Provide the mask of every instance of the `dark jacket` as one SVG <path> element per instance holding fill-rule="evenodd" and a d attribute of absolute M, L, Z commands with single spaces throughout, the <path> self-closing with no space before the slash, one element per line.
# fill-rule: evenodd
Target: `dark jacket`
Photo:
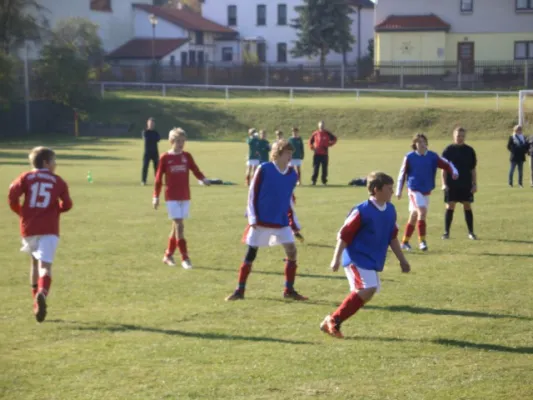
<path fill-rule="evenodd" d="M 507 148 L 510 153 L 510 162 L 516 162 L 521 163 L 525 162 L 525 157 L 528 150 L 529 145 L 525 136 L 524 135 L 524 140 L 522 143 L 518 143 L 518 139 L 515 135 L 511 135 L 508 141 Z"/>

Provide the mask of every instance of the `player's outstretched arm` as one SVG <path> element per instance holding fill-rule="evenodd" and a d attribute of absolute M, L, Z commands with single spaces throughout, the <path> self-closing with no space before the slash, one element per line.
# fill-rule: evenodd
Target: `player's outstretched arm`
<path fill-rule="evenodd" d="M 157 169 L 156 174 L 154 186 L 154 190 L 152 202 L 152 205 L 155 210 L 157 210 L 159 203 L 159 197 L 162 189 L 163 183 L 163 177 L 165 173 L 165 169 L 166 159 L 164 153 L 160 158 Z"/>
<path fill-rule="evenodd" d="M 405 156 L 400 169 L 397 181 L 396 193 L 395 193 L 398 199 L 401 199 L 402 192 L 407 176 L 408 167 L 408 163 L 407 156 Z"/>
<path fill-rule="evenodd" d="M 402 270 L 402 272 L 406 273 L 410 272 L 410 265 L 406 258 L 405 257 L 402 251 L 400 243 L 397 237 L 396 237 L 390 241 L 390 247 L 400 263 L 400 266 Z"/>
<path fill-rule="evenodd" d="M 343 251 L 347 248 L 347 244 L 345 241 L 340 238 L 339 238 L 336 245 L 330 267 L 333 272 L 336 272 L 339 268 Z"/>

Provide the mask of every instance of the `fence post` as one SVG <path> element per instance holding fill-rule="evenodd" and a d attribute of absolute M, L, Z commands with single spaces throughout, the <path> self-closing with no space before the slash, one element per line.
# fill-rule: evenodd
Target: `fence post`
<path fill-rule="evenodd" d="M 209 84 L 209 63 L 206 62 L 204 65 L 205 71 L 205 85 L 208 86 Z"/>
<path fill-rule="evenodd" d="M 343 62 L 341 65 L 341 88 L 344 89 L 345 87 L 345 66 Z"/>
<path fill-rule="evenodd" d="M 268 87 L 269 85 L 270 72 L 269 71 L 269 65 L 267 62 L 265 65 L 265 86 Z"/>
<path fill-rule="evenodd" d="M 290 102 L 293 102 L 294 94 L 294 89 L 292 88 L 290 88 Z"/>
<path fill-rule="evenodd" d="M 528 60 L 524 60 L 524 87 L 527 88 L 529 87 L 529 64 Z"/>
<path fill-rule="evenodd" d="M 427 107 L 428 103 L 428 93 L 426 90 L 424 94 L 425 98 L 425 104 Z"/>
<path fill-rule="evenodd" d="M 356 100 L 359 101 L 360 93 L 360 92 L 358 89 L 356 92 Z"/>
<path fill-rule="evenodd" d="M 165 97 L 166 97 L 166 84 L 162 84 L 162 96 Z"/>
<path fill-rule="evenodd" d="M 400 70 L 400 88 L 403 89 L 404 87 L 404 67 L 405 66 L 401 65 Z"/>
<path fill-rule="evenodd" d="M 27 39 L 24 43 L 25 48 L 24 65 L 24 82 L 25 112 L 26 132 L 29 133 L 31 129 L 30 104 L 30 90 L 29 83 L 30 85 L 29 76 L 28 54 L 29 52 Z"/>
<path fill-rule="evenodd" d="M 458 81 L 458 88 L 461 89 L 462 89 L 462 61 L 460 60 L 458 60 L 458 77 L 457 75 Z"/>
<path fill-rule="evenodd" d="M 105 90 L 104 84 L 102 81 L 100 84 L 100 91 L 101 97 L 103 100 L 104 96 Z"/>
<path fill-rule="evenodd" d="M 229 88 L 227 85 L 225 88 L 225 97 L 226 101 L 229 100 Z"/>
<path fill-rule="evenodd" d="M 497 93 L 496 96 L 496 111 L 499 111 L 500 107 L 499 106 L 499 93 Z"/>

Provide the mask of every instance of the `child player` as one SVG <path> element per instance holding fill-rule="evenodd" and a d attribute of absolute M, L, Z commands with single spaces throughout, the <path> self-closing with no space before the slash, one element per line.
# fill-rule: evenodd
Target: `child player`
<path fill-rule="evenodd" d="M 59 176 L 54 173 L 56 168 L 56 160 L 54 151 L 45 147 L 36 147 L 29 153 L 29 160 L 34 169 L 21 175 L 11 184 L 8 197 L 10 207 L 20 218 L 20 227 L 23 246 L 20 250 L 31 254 L 31 261 L 30 278 L 34 302 L 33 311 L 37 322 L 44 322 L 47 312 L 47 305 L 46 300 L 49 293 L 52 279 L 52 266 L 59 239 L 59 228 L 60 214 L 66 212 L 72 208 L 72 202 L 66 182 Z M 20 199 L 24 194 L 24 200 L 21 206 Z"/>
<path fill-rule="evenodd" d="M 298 180 L 297 185 L 300 185 L 301 181 L 301 168 L 302 162 L 304 158 L 304 145 L 302 139 L 299 135 L 299 130 L 297 127 L 293 127 L 292 132 L 292 136 L 289 140 L 289 142 L 294 149 L 293 157 L 291 161 L 291 165 L 295 168 L 298 174 Z"/>
<path fill-rule="evenodd" d="M 265 130 L 260 130 L 259 133 L 259 141 L 257 146 L 257 150 L 259 154 L 259 158 L 260 164 L 264 163 L 269 161 L 269 155 L 271 148 L 270 149 L 270 144 L 266 138 L 267 134 Z"/>
<path fill-rule="evenodd" d="M 257 148 L 259 141 L 255 128 L 251 128 L 248 132 L 248 137 L 247 141 L 248 147 L 248 155 L 246 177 L 246 185 L 249 186 L 251 178 L 254 175 L 255 169 L 259 164 L 259 154 Z"/>
<path fill-rule="evenodd" d="M 281 130 L 277 130 L 275 131 L 276 141 L 282 140 L 284 137 L 284 135 L 282 131 Z"/>
<path fill-rule="evenodd" d="M 399 262 L 402 271 L 406 273 L 410 271 L 410 265 L 402 253 L 400 244 L 397 238 L 398 229 L 396 221 L 396 209 L 390 201 L 393 194 L 393 178 L 381 172 L 374 172 L 367 177 L 367 187 L 370 195 L 370 199 L 353 208 L 339 232 L 336 246 L 330 268 L 335 272 L 340 268 L 342 256 L 342 265 L 349 282 L 351 292 L 333 314 L 326 316 L 320 327 L 323 332 L 338 338 L 343 338 L 340 328 L 342 323 L 354 314 L 370 300 L 380 287 L 379 273 L 383 270 L 389 245 Z"/>
<path fill-rule="evenodd" d="M 163 176 L 166 175 L 166 183 L 165 198 L 169 218 L 172 222 L 171 232 L 168 241 L 168 246 L 163 259 L 164 263 L 170 266 L 176 265 L 173 256 L 177 246 L 180 253 L 182 261 L 181 265 L 185 269 L 191 269 L 192 265 L 188 254 L 187 245 L 184 235 L 184 219 L 189 218 L 190 198 L 189 171 L 192 171 L 195 177 L 209 187 L 210 182 L 202 173 L 199 169 L 190 153 L 183 151 L 186 139 L 186 134 L 184 130 L 180 128 L 173 128 L 169 134 L 169 141 L 172 147 L 169 151 L 163 154 L 160 159 L 156 175 L 154 196 L 153 199 L 153 206 L 156 210 L 159 205 L 159 197 L 163 184 Z"/>
<path fill-rule="evenodd" d="M 258 248 L 279 245 L 283 246 L 287 257 L 285 265 L 285 289 L 283 294 L 284 298 L 296 300 L 307 300 L 307 297 L 300 295 L 294 288 L 297 265 L 296 260 L 297 253 L 294 241 L 293 229 L 297 231 L 300 229 L 296 216 L 293 209 L 292 198 L 297 179 L 297 175 L 293 168 L 289 166 L 293 151 L 291 145 L 285 140 L 280 140 L 274 144 L 271 155 L 271 162 L 260 165 L 257 169 L 251 184 L 249 191 L 247 211 L 248 225 L 244 239 L 247 246 L 247 251 L 239 272 L 238 285 L 234 293 L 227 297 L 226 301 L 240 300 L 244 299 L 246 282 L 257 254 Z"/>
<path fill-rule="evenodd" d="M 419 239 L 419 249 L 425 252 L 428 248 L 426 241 L 426 219 L 429 203 L 429 196 L 431 192 L 435 187 L 435 179 L 437 168 L 444 169 L 454 180 L 458 178 L 458 173 L 454 165 L 434 152 L 427 150 L 428 142 L 427 138 L 424 134 L 420 133 L 414 136 L 412 140 L 412 151 L 405 156 L 399 174 L 396 192 L 397 198 L 401 198 L 402 190 L 405 183 L 407 183 L 409 200 L 409 218 L 402 241 L 402 249 L 409 251 L 411 248 L 409 241 L 415 229 L 415 223 L 417 224 Z"/>

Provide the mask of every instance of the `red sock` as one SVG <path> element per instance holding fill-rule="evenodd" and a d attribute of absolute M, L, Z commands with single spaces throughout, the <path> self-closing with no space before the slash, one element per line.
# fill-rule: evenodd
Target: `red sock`
<path fill-rule="evenodd" d="M 169 237 L 168 242 L 168 246 L 165 255 L 167 256 L 171 256 L 173 255 L 175 251 L 177 246 L 177 242 L 175 236 L 171 236 L 173 237 Z"/>
<path fill-rule="evenodd" d="M 252 264 L 251 263 L 243 262 L 240 267 L 238 281 L 238 289 L 239 291 L 244 292 L 247 280 L 252 268 Z"/>
<path fill-rule="evenodd" d="M 333 318 L 340 323 L 346 320 L 357 312 L 360 308 L 364 306 L 364 301 L 360 298 L 356 292 L 351 292 L 345 299 L 341 305 L 338 308 L 332 315 Z"/>
<path fill-rule="evenodd" d="M 424 241 L 426 236 L 426 224 L 425 220 L 418 220 L 417 225 L 418 230 L 419 238 L 420 241 Z"/>
<path fill-rule="evenodd" d="M 285 280 L 286 278 L 285 287 L 285 291 L 293 291 L 294 289 L 294 285 L 297 267 L 296 261 L 294 260 L 286 260 L 285 267 Z"/>
<path fill-rule="evenodd" d="M 189 258 L 187 248 L 187 243 L 185 239 L 179 239 L 177 243 L 178 248 L 181 255 L 182 261 L 188 260 Z"/>
<path fill-rule="evenodd" d="M 415 226 L 408 223 L 407 222 L 405 229 L 404 237 L 403 237 L 402 241 L 407 243 L 414 232 L 415 228 Z"/>
<path fill-rule="evenodd" d="M 38 291 L 38 285 L 32 285 L 32 298 L 36 298 L 35 297 Z"/>
<path fill-rule="evenodd" d="M 38 281 L 38 292 L 42 292 L 45 296 L 48 296 L 51 284 L 51 278 L 48 274 L 44 276 L 39 278 Z"/>

